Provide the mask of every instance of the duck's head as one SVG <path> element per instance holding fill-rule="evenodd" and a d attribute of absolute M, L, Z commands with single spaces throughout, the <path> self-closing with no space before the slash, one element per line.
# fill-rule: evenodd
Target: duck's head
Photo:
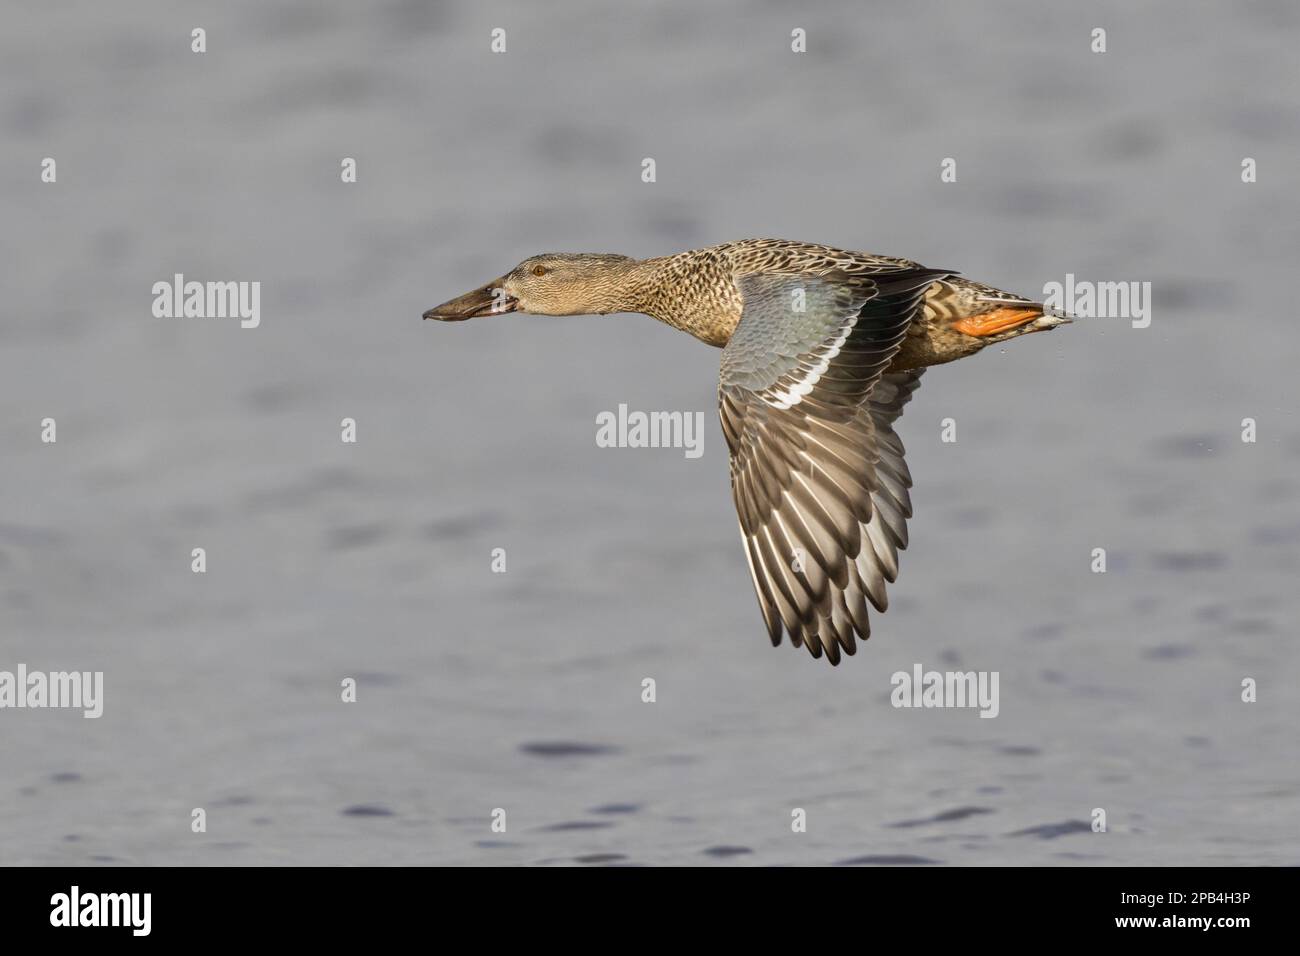
<path fill-rule="evenodd" d="M 544 315 L 601 314 L 625 310 L 628 299 L 628 278 L 636 260 L 621 255 L 588 253 L 548 253 L 530 257 L 503 276 L 483 286 L 426 311 L 423 318 L 456 321 L 482 316 L 516 312 Z"/>

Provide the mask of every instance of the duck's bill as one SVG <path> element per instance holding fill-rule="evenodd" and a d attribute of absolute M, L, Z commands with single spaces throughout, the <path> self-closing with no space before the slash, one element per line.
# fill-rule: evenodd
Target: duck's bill
<path fill-rule="evenodd" d="M 477 317 L 515 312 L 519 301 L 507 294 L 501 287 L 502 280 L 496 280 L 485 286 L 436 306 L 423 313 L 423 318 L 444 321 L 460 321 Z"/>

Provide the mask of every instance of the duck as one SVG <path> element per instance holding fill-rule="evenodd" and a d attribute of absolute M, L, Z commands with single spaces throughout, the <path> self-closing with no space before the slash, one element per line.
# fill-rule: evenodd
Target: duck
<path fill-rule="evenodd" d="M 870 613 L 888 610 L 887 585 L 897 581 L 900 552 L 907 549 L 912 480 L 896 425 L 927 368 L 967 357 L 991 345 L 1063 325 L 1069 317 L 1036 301 L 907 259 L 781 239 L 747 239 L 646 259 L 603 253 L 545 253 L 527 258 L 506 274 L 423 313 L 423 319 L 450 322 L 510 313 L 549 316 L 642 313 L 721 350 L 717 406 L 729 454 L 730 483 L 750 577 L 770 642 L 778 647 L 787 634 L 792 645 L 836 666 L 871 634 Z"/>

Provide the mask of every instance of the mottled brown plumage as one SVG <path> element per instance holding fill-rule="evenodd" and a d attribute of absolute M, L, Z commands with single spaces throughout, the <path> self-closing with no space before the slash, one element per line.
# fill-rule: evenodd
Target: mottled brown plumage
<path fill-rule="evenodd" d="M 903 447 L 893 428 L 925 368 L 967 356 L 994 342 L 1053 328 L 1067 320 L 1044 313 L 1040 304 L 914 261 L 783 240 L 756 238 L 645 260 L 606 254 L 545 254 L 532 257 L 492 283 L 428 311 L 424 317 L 451 321 L 511 311 L 552 315 L 642 312 L 723 350 L 719 388 L 719 412 L 730 452 L 732 489 L 755 591 L 771 640 L 779 644 L 783 631 L 813 654 L 836 663 L 870 633 L 867 604 L 882 612 L 888 606 L 885 585 L 898 574 L 898 552 L 906 548 L 911 484 Z"/>

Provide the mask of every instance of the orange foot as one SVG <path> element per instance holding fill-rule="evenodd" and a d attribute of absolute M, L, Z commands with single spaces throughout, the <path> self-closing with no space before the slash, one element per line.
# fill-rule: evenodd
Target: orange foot
<path fill-rule="evenodd" d="M 1041 308 L 1004 307 L 964 318 L 954 323 L 952 327 L 958 331 L 974 337 L 983 337 L 1009 330 L 1028 323 L 1043 314 Z"/>

